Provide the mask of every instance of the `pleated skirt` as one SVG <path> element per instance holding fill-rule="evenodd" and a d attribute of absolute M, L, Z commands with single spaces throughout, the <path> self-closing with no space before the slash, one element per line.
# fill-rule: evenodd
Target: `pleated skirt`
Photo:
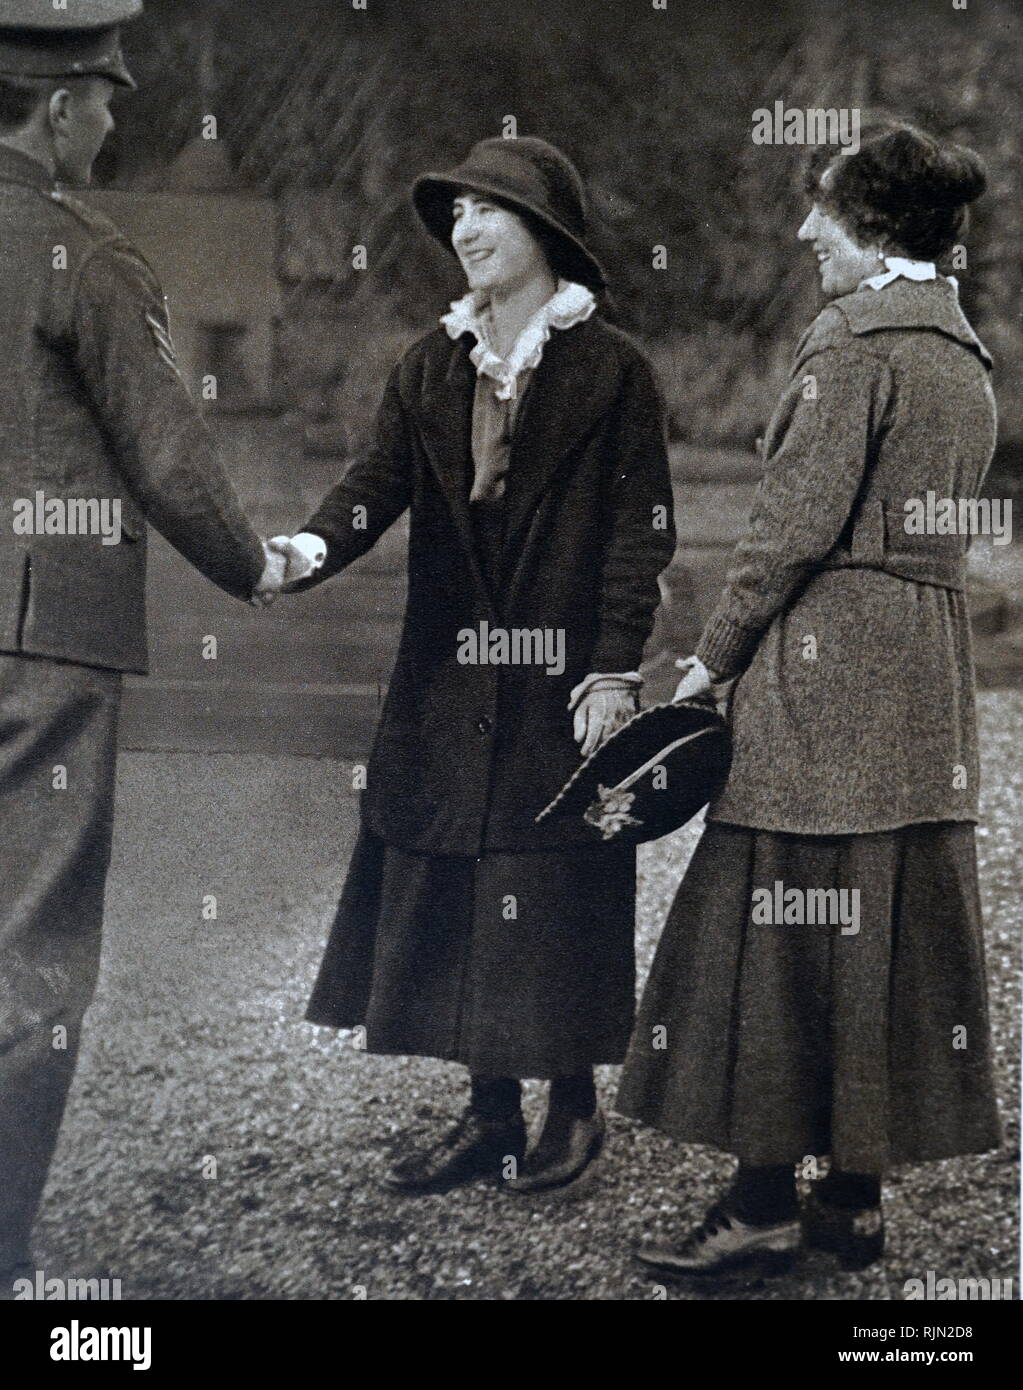
<path fill-rule="evenodd" d="M 386 843 L 362 827 L 306 1016 L 313 1023 L 366 1029 L 365 1048 L 374 1053 L 430 1056 L 463 1063 L 476 1073 L 527 1078 L 572 1074 L 597 1064 L 623 1061 L 635 1014 L 635 850 L 603 846 L 554 852 L 494 853 L 476 857 L 413 854 Z"/>
<path fill-rule="evenodd" d="M 985 1151 L 1000 1143 L 990 1052 L 984 959 L 973 825 L 948 822 L 915 825 L 881 833 L 808 838 L 709 821 L 667 918 L 644 995 L 615 1108 L 682 1141 L 716 1146 L 751 1164 L 784 1164 L 823 1154 L 848 1172 L 883 1172 L 889 1165 Z M 800 890 L 845 888 L 845 921 L 798 924 Z"/>

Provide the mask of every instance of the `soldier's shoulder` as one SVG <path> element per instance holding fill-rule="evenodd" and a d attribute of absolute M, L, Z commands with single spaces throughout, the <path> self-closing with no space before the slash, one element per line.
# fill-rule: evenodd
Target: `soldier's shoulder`
<path fill-rule="evenodd" d="M 127 246 L 131 246 L 121 229 L 107 216 L 68 190 L 61 188 L 48 190 L 47 197 L 59 216 L 66 218 L 72 226 L 93 243 L 112 242 L 122 242 Z"/>
<path fill-rule="evenodd" d="M 128 278 L 132 283 L 144 288 L 146 293 L 162 294 L 156 272 L 140 250 L 114 221 L 78 196 L 63 189 L 49 191 L 48 197 L 62 223 L 68 240 L 74 243 L 73 261 L 81 275 L 87 266 L 116 279 Z"/>

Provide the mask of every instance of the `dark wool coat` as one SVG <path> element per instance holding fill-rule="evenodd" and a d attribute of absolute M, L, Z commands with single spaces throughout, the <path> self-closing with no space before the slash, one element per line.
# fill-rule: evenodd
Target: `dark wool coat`
<path fill-rule="evenodd" d="M 45 167 L 11 149 L 0 149 L 0 361 L 0 617 L 0 651 L 47 657 L 123 671 L 144 672 L 147 666 L 145 596 L 147 519 L 206 576 L 239 599 L 249 597 L 263 570 L 264 552 L 221 466 L 216 446 L 175 367 L 163 293 L 149 265 L 112 223 L 54 185 Z M 107 546 L 97 535 L 15 534 L 11 509 L 18 499 L 34 500 L 38 491 L 48 500 L 91 499 L 121 502 L 121 539 Z"/>
<path fill-rule="evenodd" d="M 746 538 L 740 543 L 725 591 L 697 651 L 708 667 L 726 677 L 741 675 L 732 699 L 733 758 L 728 785 L 709 811 L 711 818 L 758 828 L 812 835 L 871 832 L 931 821 L 977 819 L 978 772 L 972 660 L 965 591 L 965 562 L 969 535 L 907 534 L 906 501 L 976 496 L 992 456 L 996 435 L 989 357 L 963 315 L 954 287 L 942 277 L 928 282 L 897 280 L 878 291 L 867 287 L 833 301 L 810 326 L 797 348 L 791 381 L 770 424 L 764 447 L 765 469 Z"/>
<path fill-rule="evenodd" d="M 589 672 L 625 672 L 638 667 L 659 597 L 657 578 L 674 549 L 673 505 L 660 398 L 646 359 L 625 335 L 596 317 L 552 335 L 519 407 L 507 481 L 503 567 L 493 590 L 484 579 L 474 542 L 470 505 L 472 409 L 476 372 L 469 358 L 471 335 L 454 342 L 440 329 L 417 343 L 395 368 L 385 391 L 374 448 L 348 472 L 304 528 L 326 540 L 328 552 L 318 583 L 361 555 L 410 507 L 409 590 L 403 635 L 368 770 L 362 810 L 367 826 L 385 842 L 419 853 L 477 856 L 485 851 L 552 850 L 589 842 L 583 823 L 536 827 L 532 821 L 580 763 L 567 702 L 571 688 Z M 460 634 L 483 623 L 507 629 L 547 629 L 565 634 L 565 670 L 554 676 L 541 664 L 489 665 L 459 663 Z"/>

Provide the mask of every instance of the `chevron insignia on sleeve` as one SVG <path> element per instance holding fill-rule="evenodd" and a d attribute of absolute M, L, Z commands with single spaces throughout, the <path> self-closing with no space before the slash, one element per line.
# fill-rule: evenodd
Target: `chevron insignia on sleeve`
<path fill-rule="evenodd" d="M 159 356 L 170 367 L 177 372 L 178 368 L 176 350 L 168 329 L 153 313 L 147 311 L 145 318 L 156 345 Z"/>

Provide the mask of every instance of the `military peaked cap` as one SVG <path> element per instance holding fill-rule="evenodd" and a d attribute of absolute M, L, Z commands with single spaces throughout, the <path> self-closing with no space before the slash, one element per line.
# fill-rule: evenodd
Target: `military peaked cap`
<path fill-rule="evenodd" d="M 136 85 L 126 67 L 120 43 L 120 25 L 138 16 L 142 10 L 142 0 L 0 0 L 0 76 L 16 78 L 48 78 L 100 76 L 132 89 Z"/>

